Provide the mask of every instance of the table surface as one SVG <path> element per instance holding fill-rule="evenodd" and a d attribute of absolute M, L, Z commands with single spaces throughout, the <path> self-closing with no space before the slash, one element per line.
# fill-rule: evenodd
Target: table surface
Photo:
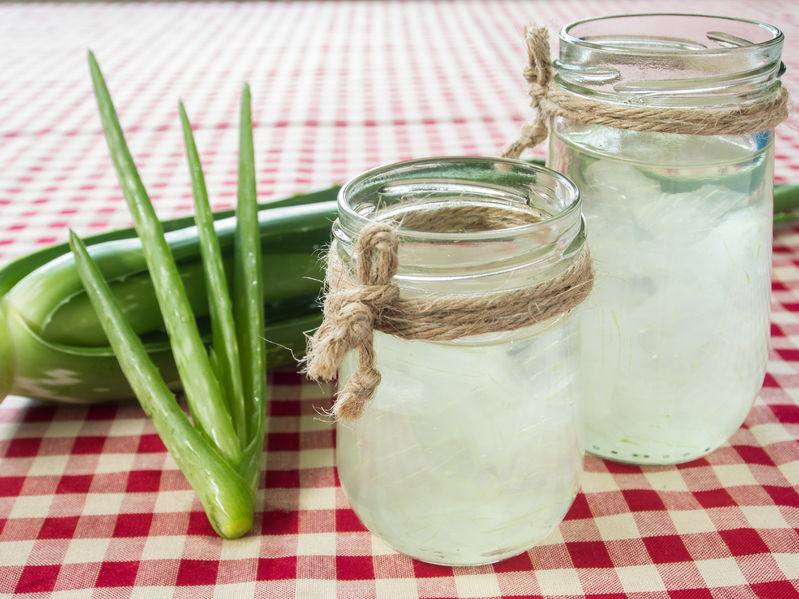
<path fill-rule="evenodd" d="M 494 597 L 787 598 L 799 594 L 799 227 L 786 226 L 774 232 L 772 346 L 765 384 L 745 423 L 727 443 L 707 457 L 674 467 L 632 467 L 587 457 L 581 491 L 563 523 L 541 545 L 513 559 L 484 567 L 452 568 L 427 565 L 396 553 L 361 527 L 339 487 L 334 466 L 334 428 L 316 413 L 331 402 L 331 388 L 308 383 L 295 373 L 269 375 L 271 416 L 267 442 L 268 455 L 253 533 L 237 541 L 223 541 L 213 534 L 196 498 L 136 403 L 69 407 L 9 396 L 0 406 L 0 596 L 107 597 Z M 376 165 L 409 158 L 449 154 L 498 154 L 531 114 L 521 72 L 525 59 L 520 30 L 533 18 L 554 32 L 573 19 L 604 14 L 664 10 L 745 16 L 776 24 L 786 32 L 784 84 L 799 98 L 799 21 L 793 0 L 545 1 L 359 2 L 0 4 L 0 265 L 40 247 L 65 240 L 68 226 L 85 235 L 130 224 L 102 136 L 86 67 L 86 48 L 93 49 L 105 72 L 133 151 L 160 216 L 166 218 L 191 212 L 191 191 L 183 156 L 176 102 L 182 97 L 195 125 L 214 208 L 229 208 L 235 199 L 237 102 L 243 81 L 252 84 L 259 197 L 263 201 L 328 186 Z M 777 130 L 777 181 L 799 181 L 799 121 L 795 114 Z"/>

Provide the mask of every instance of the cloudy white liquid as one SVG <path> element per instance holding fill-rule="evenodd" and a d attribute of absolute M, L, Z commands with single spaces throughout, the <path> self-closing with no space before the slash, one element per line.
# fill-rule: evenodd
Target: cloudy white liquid
<path fill-rule="evenodd" d="M 350 503 L 365 525 L 397 550 L 423 561 L 451 565 L 487 564 L 523 552 L 549 534 L 565 515 L 577 492 L 583 456 L 582 425 L 579 414 L 575 320 L 567 318 L 533 335 L 509 341 L 509 334 L 502 334 L 485 343 L 409 341 L 375 332 L 375 348 L 382 382 L 361 419 L 337 424 L 337 458 L 340 480 Z M 340 381 L 345 381 L 356 364 L 352 353 L 340 369 Z"/>
<path fill-rule="evenodd" d="M 765 370 L 769 332 L 772 176 L 769 144 L 760 150 L 719 137 L 665 136 L 587 127 L 553 137 L 550 166 L 572 178 L 580 189 L 596 276 L 593 294 L 578 309 L 587 451 L 612 459 L 643 464 L 680 463 L 704 455 L 725 441 L 743 422 L 761 386 Z"/>

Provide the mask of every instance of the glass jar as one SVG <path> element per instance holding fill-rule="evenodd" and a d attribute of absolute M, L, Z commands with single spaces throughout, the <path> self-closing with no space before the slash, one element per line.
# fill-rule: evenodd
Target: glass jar
<path fill-rule="evenodd" d="M 559 524 L 577 493 L 583 458 L 582 422 L 579 416 L 576 323 L 568 312 L 547 321 L 508 332 L 479 334 L 450 341 L 409 340 L 374 331 L 374 349 L 382 381 L 359 419 L 337 422 L 337 465 L 341 484 L 350 504 L 368 529 L 399 551 L 420 560 L 444 565 L 473 565 L 494 562 L 521 553 L 548 535 Z M 374 221 L 389 221 L 399 226 L 399 269 L 394 279 L 405 299 L 430 294 L 480 294 L 522 288 L 551 279 L 573 264 L 583 247 L 585 234 L 577 188 L 565 177 L 546 168 L 514 160 L 458 157 L 408 161 L 371 170 L 346 184 L 339 193 L 339 217 L 333 228 L 341 260 L 351 264 L 354 243 L 361 229 Z M 421 211 L 465 208 L 487 209 L 521 224 L 509 228 L 453 230 L 447 226 L 407 226 Z M 358 365 L 352 351 L 339 368 L 340 389 Z"/>
<path fill-rule="evenodd" d="M 644 132 L 571 122 L 559 117 L 552 124 L 548 165 L 572 178 L 581 191 L 596 273 L 594 293 L 579 309 L 587 451 L 612 460 L 641 464 L 673 464 L 698 458 L 722 444 L 742 424 L 763 382 L 769 337 L 770 267 L 772 229 L 773 129 L 746 135 L 702 135 Z M 664 116 L 674 109 L 742 106 L 774 94 L 779 87 L 782 32 L 771 26 L 741 19 L 681 14 L 644 14 L 606 17 L 577 21 L 562 29 L 555 85 L 572 94 L 607 103 L 662 107 Z"/>

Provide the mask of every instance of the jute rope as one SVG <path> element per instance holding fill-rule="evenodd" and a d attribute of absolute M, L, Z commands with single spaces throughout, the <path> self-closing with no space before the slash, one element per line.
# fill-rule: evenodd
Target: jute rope
<path fill-rule="evenodd" d="M 768 97 L 746 104 L 712 108 L 669 108 L 620 104 L 586 98 L 567 92 L 554 84 L 547 28 L 530 24 L 525 30 L 525 39 L 528 52 L 529 63 L 524 72 L 536 117 L 532 122 L 525 125 L 518 139 L 508 146 L 502 155 L 517 159 L 526 148 L 533 147 L 545 140 L 548 134 L 548 123 L 551 117 L 559 116 L 578 123 L 603 125 L 624 129 L 646 132 L 677 133 L 698 135 L 737 134 L 749 134 L 772 129 L 788 116 L 789 95 L 784 86 Z"/>
<path fill-rule="evenodd" d="M 309 341 L 305 370 L 312 379 L 333 380 L 346 353 L 358 350 L 358 367 L 339 391 L 332 413 L 339 419 L 358 419 L 380 383 L 381 377 L 375 365 L 373 331 L 377 330 L 406 339 L 443 341 L 484 333 L 509 331 L 541 322 L 565 312 L 580 304 L 589 294 L 593 284 L 593 273 L 587 248 L 557 277 L 527 288 L 495 293 L 463 295 L 426 294 L 421 297 L 403 298 L 392 278 L 397 273 L 399 240 L 396 227 L 387 223 L 373 223 L 361 231 L 354 248 L 355 262 L 353 270 L 340 260 L 336 241 L 332 245 L 327 257 L 326 292 L 323 323 Z M 478 208 L 471 217 L 468 210 L 454 210 L 449 224 L 460 230 L 473 230 L 476 222 L 485 224 L 486 211 Z M 525 219 L 506 212 L 498 221 L 506 226 L 511 222 L 523 224 Z M 420 230 L 440 230 L 435 210 L 427 212 L 429 226 Z"/>

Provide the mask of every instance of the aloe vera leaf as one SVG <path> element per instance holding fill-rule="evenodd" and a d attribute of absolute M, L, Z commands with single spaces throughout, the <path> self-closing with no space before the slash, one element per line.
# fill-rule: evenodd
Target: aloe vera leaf
<path fill-rule="evenodd" d="M 255 443 L 253 454 L 258 456 L 259 466 L 265 426 L 265 375 L 266 369 L 264 340 L 262 334 L 264 326 L 263 287 L 261 260 L 261 242 L 257 227 L 255 170 L 251 115 L 251 102 L 249 86 L 245 84 L 241 98 L 239 140 L 239 165 L 238 169 L 237 220 L 234 248 L 234 294 L 236 326 L 240 349 L 245 412 L 247 416 L 247 445 Z"/>
<path fill-rule="evenodd" d="M 71 233 L 70 243 L 77 260 L 79 273 L 106 332 L 110 343 L 128 381 L 167 448 L 199 497 L 215 530 L 224 538 L 235 538 L 244 534 L 251 528 L 254 510 L 254 496 L 249 487 L 227 461 L 211 447 L 204 437 L 197 432 L 188 420 L 137 336 L 127 323 L 100 271 L 77 236 Z"/>
<path fill-rule="evenodd" d="M 53 401 L 87 403 L 132 398 L 132 393 L 121 373 L 78 276 L 72 255 L 58 254 L 57 258 L 22 277 L 0 301 L 0 400 L 10 393 Z M 319 311 L 316 302 L 322 275 L 318 249 L 329 240 L 330 225 L 336 214 L 335 202 L 323 201 L 259 212 L 264 254 L 271 256 L 266 294 L 272 317 L 266 326 L 265 337 L 276 344 L 267 345 L 269 369 L 295 365 L 293 356 L 302 357 L 304 350 L 303 332 L 318 327 Z M 119 277 L 113 283 L 116 295 L 143 328 L 136 331 L 155 341 L 145 344 L 174 389 L 180 387 L 169 349 L 161 331 L 163 326 L 147 270 L 128 273 L 125 262 L 136 261 L 141 269 L 145 267 L 138 238 L 102 241 L 88 249 L 102 266 L 105 276 Z M 194 272 L 199 285 L 188 285 L 200 314 L 208 314 L 195 226 L 166 233 L 174 254 L 179 257 L 181 274 L 185 277 Z M 215 223 L 221 239 L 223 252 L 232 253 L 235 220 L 229 217 Z M 299 197 L 327 200 L 335 189 Z M 19 268 L 1 270 L 9 274 L 7 280 L 20 278 Z M 123 257 L 127 251 L 138 252 L 137 259 Z M 202 333 L 207 343 L 211 336 Z"/>
<path fill-rule="evenodd" d="M 215 230 L 201 163 L 189 120 L 182 101 L 179 108 L 186 152 L 191 176 L 196 220 L 199 237 L 213 341 L 212 346 L 218 378 L 222 381 L 229 411 L 232 417 L 234 427 L 241 443 L 246 437 L 245 411 L 239 351 L 235 325 L 232 312 L 232 304 L 224 268 L 220 246 Z M 250 216 L 257 222 L 257 213 Z"/>
<path fill-rule="evenodd" d="M 85 404 L 136 399 L 134 394 L 122 372 L 111 348 L 107 345 L 95 347 L 78 347 L 52 343 L 43 339 L 28 327 L 26 322 L 15 312 L 6 313 L 4 305 L 0 302 L 0 391 L 0 402 L 7 395 L 17 395 L 54 402 Z M 263 336 L 267 339 L 267 361 L 271 369 L 296 366 L 296 358 L 303 356 L 306 341 L 303 332 L 317 328 L 321 322 L 321 312 L 309 309 L 307 313 L 283 320 L 269 319 Z M 167 339 L 145 342 L 145 348 L 170 388 L 176 390 L 182 388 Z"/>
<path fill-rule="evenodd" d="M 123 193 L 134 221 L 137 233 L 142 242 L 145 259 L 153 280 L 154 287 L 183 387 L 195 424 L 225 457 L 237 464 L 242 456 L 239 442 L 219 384 L 212 369 L 174 259 L 164 237 L 163 230 L 140 178 L 125 140 L 103 76 L 93 55 L 89 52 L 89 65 L 101 119 L 111 155 Z"/>
<path fill-rule="evenodd" d="M 277 317 L 305 308 L 318 295 L 323 272 L 317 252 L 329 240 L 331 223 L 335 215 L 335 204 L 330 202 L 304 206 L 278 209 L 259 213 L 263 253 L 272 256 L 270 267 L 265 274 L 265 302 Z M 17 283 L 7 294 L 8 299 L 40 335 L 53 342 L 74 345 L 105 345 L 105 337 L 77 276 L 72 256 L 66 255 L 47 263 Z M 138 238 L 102 242 L 88 249 L 100 267 L 135 330 L 140 334 L 164 328 L 163 322 Z M 194 314 L 199 317 L 208 315 L 208 308 L 202 264 L 200 260 L 200 240 L 195 226 L 165 234 L 178 268 Z M 232 274 L 234 217 L 215 222 L 227 272 Z"/>
<path fill-rule="evenodd" d="M 47 263 L 64 255 L 70 255 L 69 242 L 63 242 L 42 248 L 15 259 L 0 268 L 0 297 L 6 294 L 10 289 L 31 272 Z M 334 201 L 341 186 L 332 186 L 321 190 L 292 196 L 259 204 L 259 222 L 263 217 L 263 213 L 272 209 L 317 204 Z M 136 237 L 135 227 L 128 227 L 104 232 L 82 238 L 86 246 L 92 246 L 100 243 Z M 165 233 L 192 227 L 194 223 L 193 216 L 181 217 L 161 221 Z M 214 212 L 214 221 L 232 217 L 235 211 L 227 209 Z"/>

